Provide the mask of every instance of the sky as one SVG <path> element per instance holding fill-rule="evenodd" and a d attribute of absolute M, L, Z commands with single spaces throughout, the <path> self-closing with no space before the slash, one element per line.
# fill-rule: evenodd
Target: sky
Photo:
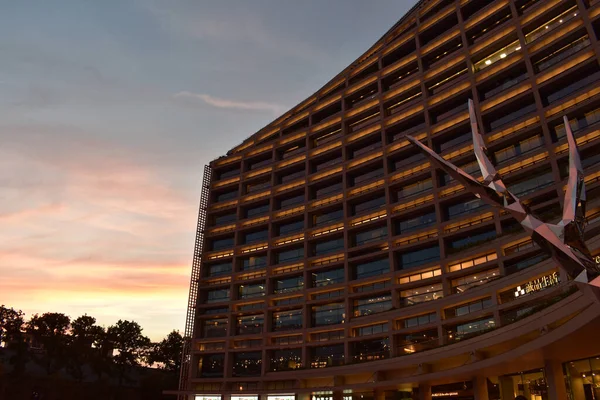
<path fill-rule="evenodd" d="M 74 318 L 86 314 L 96 317 L 100 325 L 109 326 L 119 319 L 136 320 L 151 339 L 158 341 L 174 329 L 183 332 L 203 167 L 318 90 L 371 46 L 414 5 L 415 0 L 53 0 L 0 0 L 0 304 L 23 310 L 29 318 L 33 313 L 62 312 Z"/>

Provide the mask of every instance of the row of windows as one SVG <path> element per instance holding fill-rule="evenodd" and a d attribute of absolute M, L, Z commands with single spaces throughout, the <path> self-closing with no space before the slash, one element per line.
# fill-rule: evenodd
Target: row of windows
<path fill-rule="evenodd" d="M 533 29 L 526 29 L 526 42 L 529 43 L 561 26 L 577 16 L 576 7 L 572 1 L 574 7 L 557 7 L 550 13 L 548 21 L 539 24 Z M 539 60 L 534 59 L 535 66 L 538 71 L 548 68 L 551 58 L 554 64 L 567 57 L 589 44 L 589 40 L 584 34 L 565 44 L 559 41 L 562 46 L 556 49 Z M 516 42 L 498 50 L 487 57 L 483 57 L 479 63 L 475 63 L 476 69 L 482 69 L 492 64 L 496 61 L 506 58 L 513 51 L 521 51 L 520 45 Z M 260 159 L 247 161 L 247 170 L 257 169 L 268 164 L 270 160 Z M 350 104 L 358 103 L 355 99 L 372 97 L 373 88 L 361 93 L 367 89 L 359 90 L 360 96 L 353 94 Z M 281 153 L 282 158 L 290 152 L 299 152 L 302 148 L 299 144 L 287 145 Z M 236 174 L 229 167 L 216 175 L 223 180 Z M 506 9 L 502 9 L 497 14 L 501 17 L 491 16 L 496 19 L 493 24 L 506 20 Z M 490 21 L 484 21 L 479 25 L 483 31 L 490 31 Z M 522 77 L 526 70 L 520 67 L 521 73 L 509 80 L 509 82 L 514 82 L 517 78 Z M 443 119 L 443 115 L 432 116 L 432 120 L 438 120 Z M 485 92 L 481 98 L 489 98 L 493 93 Z M 447 114 L 452 107 L 444 106 L 444 113 Z M 330 137 L 332 132 L 327 132 L 326 136 Z M 404 71 L 401 71 L 403 77 L 406 76 Z M 500 85 L 504 86 L 506 81 Z"/>

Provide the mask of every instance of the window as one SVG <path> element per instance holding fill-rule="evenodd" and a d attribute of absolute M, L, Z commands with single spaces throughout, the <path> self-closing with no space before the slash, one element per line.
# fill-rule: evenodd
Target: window
<path fill-rule="evenodd" d="M 496 278 L 500 277 L 499 271 L 498 267 L 490 270 L 484 271 L 474 274 L 469 275 L 452 280 L 451 284 L 454 293 L 461 293 L 470 289 L 486 283 Z"/>
<path fill-rule="evenodd" d="M 227 318 L 221 318 L 217 319 L 207 319 L 202 321 L 202 337 L 205 338 L 223 337 L 227 335 L 227 327 L 228 323 Z"/>
<path fill-rule="evenodd" d="M 312 306 L 312 326 L 314 327 L 331 325 L 336 324 L 340 324 L 345 322 L 345 307 L 344 303 L 336 303 L 319 306 Z"/>
<path fill-rule="evenodd" d="M 468 236 L 458 239 L 448 241 L 448 247 L 454 251 L 458 251 L 467 248 L 475 246 L 489 241 L 497 237 L 495 228 L 481 232 L 473 233 Z"/>
<path fill-rule="evenodd" d="M 364 341 L 354 342 L 352 344 L 353 362 L 365 362 L 388 358 L 390 355 L 390 351 L 389 338 L 384 338 L 378 339 Z"/>
<path fill-rule="evenodd" d="M 247 233 L 245 235 L 245 242 L 243 243 L 247 244 L 268 239 L 268 230 L 266 229 L 264 230 Z"/>
<path fill-rule="evenodd" d="M 494 153 L 494 157 L 497 163 L 501 163 L 506 161 L 520 156 L 528 152 L 543 146 L 544 142 L 542 135 L 537 135 L 523 140 L 518 143 L 505 148 Z"/>
<path fill-rule="evenodd" d="M 472 133 L 469 131 L 464 132 L 452 135 L 452 138 L 448 139 L 441 143 L 437 146 L 438 152 L 443 152 L 446 150 L 454 147 L 472 142 Z"/>
<path fill-rule="evenodd" d="M 481 209 L 488 207 L 487 203 L 482 200 L 478 198 L 473 198 L 475 199 L 465 201 L 457 204 L 451 205 L 447 207 L 447 213 L 448 219 L 461 215 L 470 213 L 475 211 Z"/>
<path fill-rule="evenodd" d="M 224 354 L 213 354 L 211 355 L 204 355 L 199 358 L 198 366 L 198 370 L 201 377 L 223 377 L 224 369 Z"/>
<path fill-rule="evenodd" d="M 384 196 L 382 196 L 377 198 L 368 200 L 354 205 L 352 207 L 353 214 L 356 214 L 377 209 L 381 208 L 386 205 L 386 200 Z"/>
<path fill-rule="evenodd" d="M 355 332 L 357 336 L 366 336 L 371 335 L 388 332 L 388 324 L 386 323 L 382 323 L 374 325 L 366 326 L 355 329 Z"/>
<path fill-rule="evenodd" d="M 437 320 L 437 314 L 434 312 L 428 314 L 412 317 L 401 321 L 401 328 L 413 328 L 431 323 L 436 322 Z"/>
<path fill-rule="evenodd" d="M 344 238 L 333 239 L 325 242 L 318 242 L 313 244 L 313 255 L 318 256 L 328 254 L 340 250 L 344 248 Z"/>
<path fill-rule="evenodd" d="M 294 180 L 298 178 L 304 177 L 306 173 L 305 172 L 304 167 L 302 170 L 287 174 L 279 177 L 279 183 L 283 184 Z"/>
<path fill-rule="evenodd" d="M 250 170 L 254 170 L 259 168 L 270 164 L 271 163 L 271 159 L 269 158 L 267 159 L 259 160 L 255 160 L 248 162 L 248 169 Z"/>
<path fill-rule="evenodd" d="M 217 239 L 213 240 L 212 243 L 211 250 L 219 250 L 233 247 L 234 245 L 234 238 L 232 237 L 227 237 L 229 238 Z"/>
<path fill-rule="evenodd" d="M 229 274 L 232 272 L 232 266 L 231 262 L 227 262 L 223 263 L 215 264 L 210 265 L 210 264 L 206 266 L 207 270 L 207 277 L 211 277 Z"/>
<path fill-rule="evenodd" d="M 303 312 L 301 308 L 297 310 L 292 310 L 280 312 L 273 312 L 272 317 L 272 331 L 282 331 L 291 330 L 302 329 L 303 325 Z"/>
<path fill-rule="evenodd" d="M 318 226 L 339 221 L 343 220 L 343 212 L 342 208 L 337 210 L 329 211 L 329 212 L 313 216 L 313 225 Z"/>
<path fill-rule="evenodd" d="M 218 289 L 208 290 L 206 293 L 206 301 L 207 303 L 211 303 L 223 301 L 228 301 L 230 296 L 230 292 L 229 288 L 220 288 L 222 289 Z"/>
<path fill-rule="evenodd" d="M 294 221 L 279 225 L 278 228 L 279 235 L 284 235 L 300 231 L 304 229 L 304 223 L 303 219 L 298 221 Z"/>
<path fill-rule="evenodd" d="M 352 181 L 354 185 L 360 184 L 369 180 L 383 176 L 383 168 L 377 168 L 356 176 L 352 178 Z"/>
<path fill-rule="evenodd" d="M 322 368 L 326 367 L 344 365 L 344 344 L 338 344 L 340 345 L 335 345 L 315 347 L 311 349 L 311 368 Z"/>
<path fill-rule="evenodd" d="M 216 226 L 228 223 L 234 222 L 238 219 L 236 213 L 230 213 L 232 214 L 227 214 L 214 217 L 214 225 Z"/>
<path fill-rule="evenodd" d="M 334 330 L 336 331 L 318 332 L 320 333 L 311 334 L 311 340 L 316 341 L 325 341 L 340 340 L 344 338 L 344 331 L 342 330 Z"/>
<path fill-rule="evenodd" d="M 354 236 L 354 242 L 355 246 L 359 246 L 375 241 L 381 240 L 387 237 L 387 225 L 382 227 L 376 228 L 368 231 L 358 232 Z"/>
<path fill-rule="evenodd" d="M 301 204 L 305 202 L 305 196 L 303 192 L 302 194 L 296 195 L 295 196 L 283 199 L 280 202 L 280 208 L 285 208 L 294 205 Z"/>
<path fill-rule="evenodd" d="M 422 193 L 431 189 L 432 187 L 432 182 L 431 178 L 430 178 L 405 186 L 401 188 L 397 191 L 397 195 L 398 201 L 414 195 Z"/>
<path fill-rule="evenodd" d="M 302 351 L 301 347 L 296 349 L 286 349 L 274 350 L 271 352 L 270 363 L 270 371 L 274 372 L 279 371 L 285 371 L 294 370 L 302 367 Z"/>
<path fill-rule="evenodd" d="M 267 264 L 267 257 L 265 256 L 249 256 L 251 257 L 243 258 L 241 261 L 241 267 L 243 271 L 251 270 L 261 268 L 266 266 Z"/>
<path fill-rule="evenodd" d="M 319 198 L 335 193 L 342 191 L 343 187 L 343 183 L 341 181 L 339 182 L 333 182 L 329 185 L 318 188 L 315 189 L 315 198 Z"/>
<path fill-rule="evenodd" d="M 507 189 L 512 192 L 516 197 L 524 196 L 549 186 L 554 183 L 554 179 L 552 175 L 551 170 L 542 174 L 525 179 L 518 182 L 509 184 Z"/>
<path fill-rule="evenodd" d="M 415 305 L 421 303 L 436 300 L 442 298 L 443 296 L 442 284 L 432 284 L 427 286 L 401 291 L 401 297 L 402 305 L 405 306 Z"/>
<path fill-rule="evenodd" d="M 382 259 L 356 264 L 354 268 L 355 274 L 355 279 L 361 279 L 373 276 L 375 276 L 387 273 L 390 271 L 390 267 L 388 258 Z"/>
<path fill-rule="evenodd" d="M 314 172 L 318 172 L 330 167 L 337 165 L 343 162 L 341 155 L 332 159 L 322 160 L 324 161 L 315 162 L 314 167 Z"/>
<path fill-rule="evenodd" d="M 236 332 L 238 335 L 257 334 L 262 333 L 264 324 L 264 316 L 262 314 L 258 315 L 244 316 L 237 317 L 236 328 Z"/>
<path fill-rule="evenodd" d="M 265 290 L 264 283 L 256 283 L 258 284 L 240 285 L 238 290 L 240 300 L 241 299 L 245 299 L 263 296 L 265 295 Z"/>
<path fill-rule="evenodd" d="M 402 220 L 397 222 L 396 226 L 397 234 L 404 234 L 420 229 L 436 224 L 436 215 L 435 210 L 431 211 L 431 212 L 418 216 Z"/>
<path fill-rule="evenodd" d="M 295 261 L 304 259 L 304 248 L 295 248 L 297 249 L 292 249 L 276 253 L 276 261 L 277 263 L 281 263 Z"/>
<path fill-rule="evenodd" d="M 400 269 L 410 268 L 425 264 L 431 262 L 440 260 L 440 255 L 439 246 L 437 245 L 431 247 L 412 251 L 403 253 L 400 256 Z"/>
<path fill-rule="evenodd" d="M 263 180 L 246 184 L 246 193 L 253 193 L 271 187 L 271 183 L 270 179 L 268 180 Z"/>
<path fill-rule="evenodd" d="M 218 173 L 217 172 L 218 180 L 223 180 L 227 178 L 233 177 L 239 175 L 240 171 L 239 167 L 228 171 L 222 171 Z"/>
<path fill-rule="evenodd" d="M 339 268 L 337 269 L 322 271 L 312 272 L 312 287 L 320 287 L 338 283 L 344 282 L 345 277 L 344 268 Z"/>
<path fill-rule="evenodd" d="M 269 212 L 269 204 L 266 204 L 251 208 L 250 208 L 246 210 L 246 216 L 247 218 L 264 214 Z"/>
<path fill-rule="evenodd" d="M 445 314 L 446 318 L 450 318 L 455 317 L 462 316 L 489 308 L 493 306 L 491 298 L 484 298 L 486 299 L 481 299 L 461 305 L 445 310 Z"/>
<path fill-rule="evenodd" d="M 332 141 L 341 136 L 341 127 L 338 125 L 318 133 L 314 137 L 313 142 L 315 147 L 317 147 Z"/>
<path fill-rule="evenodd" d="M 238 352 L 234 353 L 233 358 L 233 376 L 237 377 L 239 376 L 243 377 L 248 376 L 260 376 L 261 372 L 262 358 L 262 351 L 256 352 Z"/>
<path fill-rule="evenodd" d="M 238 196 L 238 191 L 236 188 L 236 190 L 219 194 L 215 197 L 215 201 L 218 202 L 219 202 L 235 198 Z"/>
<path fill-rule="evenodd" d="M 357 317 L 375 314 L 387 311 L 392 309 L 392 302 L 391 295 L 380 295 L 373 297 L 366 298 L 354 300 L 354 316 Z"/>
<path fill-rule="evenodd" d="M 304 285 L 303 275 L 299 276 L 281 279 L 274 280 L 274 293 L 288 293 L 297 291 L 303 289 Z"/>
<path fill-rule="evenodd" d="M 492 329 L 495 328 L 495 321 L 492 316 L 487 318 L 483 319 L 458 325 L 454 329 L 448 330 L 449 338 L 456 341 L 480 334 Z"/>

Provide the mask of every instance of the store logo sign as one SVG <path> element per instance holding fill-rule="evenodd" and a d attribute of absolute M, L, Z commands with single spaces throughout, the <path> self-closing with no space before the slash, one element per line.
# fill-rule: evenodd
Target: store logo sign
<path fill-rule="evenodd" d="M 431 396 L 434 397 L 445 397 L 458 396 L 459 393 L 457 392 L 441 392 L 437 393 L 432 393 Z"/>
<path fill-rule="evenodd" d="M 526 284 L 521 286 L 517 286 L 515 293 L 514 292 L 515 297 L 519 297 L 535 292 L 540 291 L 548 287 L 556 285 L 560 282 L 558 274 L 555 272 L 550 275 L 544 276 L 528 282 Z"/>

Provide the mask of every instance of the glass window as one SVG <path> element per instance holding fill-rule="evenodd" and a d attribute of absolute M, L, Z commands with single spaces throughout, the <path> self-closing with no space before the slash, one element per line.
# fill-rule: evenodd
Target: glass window
<path fill-rule="evenodd" d="M 240 169 L 238 168 L 237 168 L 227 171 L 220 172 L 218 175 L 219 176 L 219 180 L 221 180 L 239 175 L 240 171 Z"/>
<path fill-rule="evenodd" d="M 295 261 L 304 259 L 304 248 L 295 248 L 297 249 L 293 249 L 276 253 L 276 259 L 278 263 L 281 263 Z"/>
<path fill-rule="evenodd" d="M 388 259 L 384 258 L 385 259 L 381 259 L 358 264 L 354 267 L 356 279 L 360 279 L 383 274 L 390 272 L 390 267 Z"/>
<path fill-rule="evenodd" d="M 263 230 L 254 232 L 246 233 L 245 235 L 245 242 L 246 244 L 268 239 L 268 230 Z"/>
<path fill-rule="evenodd" d="M 238 191 L 236 188 L 236 190 L 219 194 L 216 196 L 215 201 L 218 202 L 219 202 L 235 198 L 238 196 Z"/>
<path fill-rule="evenodd" d="M 299 348 L 295 349 L 284 349 L 274 350 L 271 352 L 270 363 L 270 371 L 285 371 L 294 370 L 302 367 L 302 349 Z"/>
<path fill-rule="evenodd" d="M 377 360 L 387 358 L 390 356 L 390 349 L 389 338 L 381 338 L 383 339 L 368 340 L 364 341 L 354 342 L 352 344 L 353 362 L 364 362 Z"/>
<path fill-rule="evenodd" d="M 280 312 L 273 312 L 272 317 L 272 331 L 280 331 L 302 329 L 303 325 L 303 311 L 300 309 L 296 310 L 292 310 Z"/>
<path fill-rule="evenodd" d="M 231 213 L 233 214 L 228 214 L 214 217 L 214 225 L 219 225 L 234 222 L 238 219 L 236 213 Z"/>
<path fill-rule="evenodd" d="M 265 295 L 265 290 L 264 283 L 256 283 L 258 284 L 240 285 L 239 288 L 239 298 L 244 299 L 263 296 Z"/>
<path fill-rule="evenodd" d="M 436 215 L 435 210 L 428 213 L 419 216 L 413 217 L 399 221 L 396 225 L 397 229 L 397 234 L 403 234 L 417 230 L 426 227 L 436 224 Z"/>
<path fill-rule="evenodd" d="M 335 182 L 323 187 L 315 189 L 315 197 L 318 198 L 341 191 L 343 188 L 343 184 L 340 180 L 340 182 Z"/>
<path fill-rule="evenodd" d="M 438 245 L 430 247 L 403 253 L 400 256 L 400 269 L 410 268 L 414 267 L 435 261 L 438 261 L 440 258 L 440 250 Z"/>
<path fill-rule="evenodd" d="M 508 185 L 508 189 L 517 197 L 522 196 L 529 194 L 546 187 L 554 183 L 554 179 L 552 175 L 551 171 L 549 171 L 540 175 L 527 178 L 518 182 L 514 183 Z"/>
<path fill-rule="evenodd" d="M 255 182 L 246 184 L 246 193 L 251 193 L 259 191 L 271 187 L 271 181 L 269 180 L 264 180 L 266 181 Z"/>
<path fill-rule="evenodd" d="M 207 303 L 210 303 L 224 301 L 228 301 L 230 296 L 230 292 L 229 288 L 220 288 L 222 289 L 218 289 L 208 290 L 206 293 Z"/>
<path fill-rule="evenodd" d="M 335 324 L 340 324 L 345 322 L 345 307 L 344 303 L 335 303 L 319 306 L 312 306 L 312 327 L 325 326 Z"/>
<path fill-rule="evenodd" d="M 361 327 L 356 329 L 356 332 L 358 336 L 366 336 L 371 335 L 388 332 L 388 324 L 386 323 L 381 323 L 379 324 Z"/>
<path fill-rule="evenodd" d="M 447 207 L 447 214 L 449 219 L 456 216 L 465 214 L 473 212 L 476 210 L 482 209 L 488 207 L 487 203 L 480 199 L 476 198 L 475 199 L 469 200 L 462 203 L 451 205 Z"/>
<path fill-rule="evenodd" d="M 343 210 L 339 209 L 322 214 L 313 216 L 313 225 L 316 226 L 343 220 Z"/>
<path fill-rule="evenodd" d="M 232 266 L 231 262 L 227 262 L 223 263 L 215 264 L 210 265 L 210 264 L 206 266 L 207 270 L 208 270 L 207 274 L 210 278 L 211 277 L 229 274 L 232 272 Z"/>
<path fill-rule="evenodd" d="M 237 317 L 236 330 L 237 335 L 258 334 L 262 333 L 264 324 L 264 316 L 261 314 L 258 315 L 242 316 Z"/>
<path fill-rule="evenodd" d="M 500 277 L 499 271 L 498 267 L 490 270 L 480 272 L 455 279 L 452 280 L 453 293 L 461 293 L 472 288 L 486 283 L 492 280 Z"/>
<path fill-rule="evenodd" d="M 438 145 L 438 152 L 442 152 L 453 147 L 468 143 L 472 141 L 472 133 L 469 131 L 461 133 L 455 135 L 451 139 L 447 139 L 443 142 Z"/>
<path fill-rule="evenodd" d="M 251 217 L 267 213 L 269 212 L 269 204 L 264 204 L 266 205 L 263 205 L 247 209 L 246 211 L 246 215 L 248 218 Z"/>
<path fill-rule="evenodd" d="M 427 324 L 432 323 L 437 321 L 437 315 L 434 311 L 434 313 L 428 313 L 430 314 L 421 315 L 413 317 L 403 320 L 401 324 L 402 328 L 412 328 Z"/>
<path fill-rule="evenodd" d="M 224 367 L 224 354 L 213 354 L 211 355 L 204 355 L 199 358 L 198 366 L 198 370 L 201 377 L 223 377 Z"/>
<path fill-rule="evenodd" d="M 303 192 L 302 194 L 296 195 L 295 196 L 283 199 L 280 202 L 280 208 L 285 208 L 294 205 L 301 204 L 305 202 L 305 196 Z"/>
<path fill-rule="evenodd" d="M 212 245 L 211 249 L 214 250 L 219 250 L 229 248 L 234 246 L 234 238 L 232 237 L 230 238 L 226 238 L 214 240 L 212 241 Z"/>
<path fill-rule="evenodd" d="M 401 301 L 404 306 L 408 306 L 439 299 L 443 297 L 443 293 L 442 284 L 432 284 L 427 286 L 405 290 L 401 292 Z"/>
<path fill-rule="evenodd" d="M 491 240 L 496 238 L 497 234 L 495 229 L 491 229 L 482 232 L 474 233 L 468 236 L 458 239 L 453 240 L 448 242 L 448 247 L 455 251 L 456 251 L 470 247 L 472 247 Z"/>
<path fill-rule="evenodd" d="M 391 295 L 378 295 L 378 296 L 354 300 L 354 316 L 357 317 L 375 314 L 387 311 L 392 309 L 392 304 Z"/>
<path fill-rule="evenodd" d="M 319 162 L 314 163 L 314 168 L 315 172 L 321 171 L 329 167 L 339 164 L 343 161 L 341 156 L 332 159 L 326 160 Z"/>
<path fill-rule="evenodd" d="M 234 353 L 233 360 L 233 376 L 260 376 L 261 372 L 262 358 L 262 352 L 258 351 L 259 352 L 238 352 Z"/>
<path fill-rule="evenodd" d="M 475 312 L 479 311 L 493 306 L 491 298 L 484 298 L 486 299 L 481 299 L 461 305 L 445 310 L 446 318 L 450 318 L 459 316 L 463 316 Z"/>
<path fill-rule="evenodd" d="M 228 322 L 226 318 L 220 318 L 216 319 L 207 319 L 202 321 L 202 337 L 205 338 L 223 337 L 227 335 L 227 328 Z"/>
<path fill-rule="evenodd" d="M 432 178 L 427 179 L 423 180 L 417 182 L 403 187 L 397 191 L 397 195 L 398 201 L 408 197 L 430 190 L 432 187 Z"/>
<path fill-rule="evenodd" d="M 354 245 L 359 246 L 371 242 L 381 240 L 387 237 L 387 226 L 377 228 L 368 231 L 358 232 L 354 235 Z"/>
<path fill-rule="evenodd" d="M 377 178 L 383 176 L 384 172 L 383 173 L 383 168 L 376 168 L 378 169 L 371 170 L 367 172 L 360 175 L 355 176 L 353 179 L 354 185 L 359 184 L 367 181 L 371 179 Z"/>
<path fill-rule="evenodd" d="M 474 335 L 482 333 L 491 329 L 495 328 L 495 322 L 492 316 L 487 318 L 483 319 L 462 324 L 456 326 L 454 331 L 450 330 L 448 332 L 450 336 L 455 336 L 450 338 L 454 340 L 458 340 L 465 339 Z"/>
<path fill-rule="evenodd" d="M 298 221 L 290 222 L 288 223 L 279 225 L 278 229 L 279 233 L 279 235 L 284 235 L 300 231 L 304 229 L 304 223 L 303 219 Z"/>
<path fill-rule="evenodd" d="M 288 278 L 278 279 L 274 281 L 274 293 L 288 293 L 297 291 L 302 290 L 304 286 L 303 277 L 301 274 L 300 276 L 290 277 Z"/>
<path fill-rule="evenodd" d="M 344 268 L 339 268 L 331 270 L 323 271 L 318 271 L 312 272 L 312 287 L 320 287 L 338 283 L 344 282 L 345 277 Z"/>
<path fill-rule="evenodd" d="M 507 147 L 494 153 L 494 156 L 497 163 L 501 163 L 519 156 L 533 150 L 543 146 L 544 142 L 542 135 L 536 135 L 536 136 L 523 140 L 516 144 Z"/>
<path fill-rule="evenodd" d="M 323 368 L 325 367 L 343 365 L 344 363 L 344 347 L 343 343 L 338 345 L 334 345 L 315 347 L 311 349 L 311 368 Z"/>
<path fill-rule="evenodd" d="M 381 208 L 386 205 L 386 201 L 384 196 L 376 198 L 356 204 L 352 206 L 353 214 L 356 214 L 364 212 Z"/>
<path fill-rule="evenodd" d="M 344 248 L 344 238 L 339 238 L 331 240 L 324 242 L 318 242 L 313 244 L 313 254 L 316 256 L 327 254 L 340 250 Z"/>
<path fill-rule="evenodd" d="M 252 256 L 244 258 L 241 261 L 241 267 L 243 271 L 256 269 L 264 267 L 267 265 L 267 257 L 263 255 L 261 256 Z"/>

